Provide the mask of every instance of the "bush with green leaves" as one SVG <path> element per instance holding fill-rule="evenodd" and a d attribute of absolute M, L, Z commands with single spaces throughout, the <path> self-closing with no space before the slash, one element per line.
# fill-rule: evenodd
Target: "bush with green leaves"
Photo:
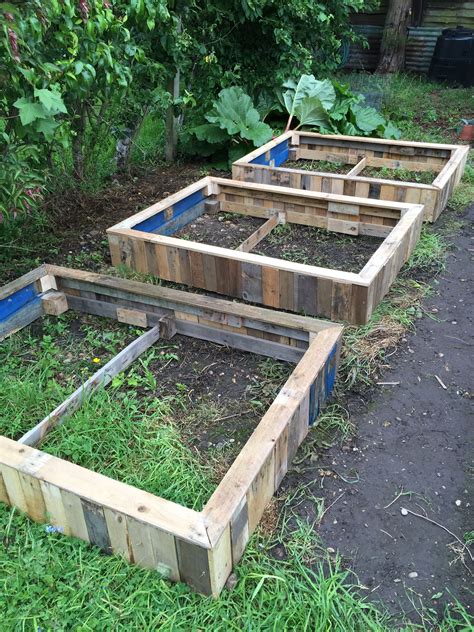
<path fill-rule="evenodd" d="M 223 89 L 219 94 L 218 99 L 214 101 L 212 109 L 205 116 L 207 122 L 190 130 L 202 144 L 197 147 L 204 154 L 221 154 L 227 152 L 227 157 L 230 163 L 249 152 L 252 146 L 257 148 L 270 140 L 272 136 L 272 128 L 262 120 L 258 111 L 254 106 L 250 97 L 239 86 Z"/>
<path fill-rule="evenodd" d="M 283 86 L 284 90 L 279 94 L 279 98 L 289 115 L 286 127 L 286 131 L 292 128 L 293 121 L 297 118 L 298 124 L 293 129 L 306 128 L 312 129 L 324 134 L 331 134 L 338 133 L 357 136 L 378 136 L 391 139 L 400 138 L 400 132 L 394 124 L 386 120 L 377 110 L 364 104 L 363 96 L 352 94 L 348 86 L 326 79 L 321 81 L 316 79 L 313 75 L 302 75 L 298 82 L 291 80 L 286 81 Z"/>
<path fill-rule="evenodd" d="M 262 120 L 273 114 L 279 116 L 285 109 L 289 114 L 285 130 L 304 128 L 317 131 L 324 134 L 333 134 L 338 133 L 357 136 L 379 136 L 387 138 L 400 138 L 400 133 L 396 126 L 389 122 L 373 108 L 365 105 L 362 96 L 353 94 L 347 86 L 328 79 L 318 80 L 312 75 L 302 75 L 297 83 L 291 79 L 285 82 L 282 90 L 277 93 L 278 100 L 270 101 L 263 94 L 255 107 L 251 98 L 239 87 L 226 88 L 220 92 L 211 109 L 205 116 L 207 122 L 190 129 L 199 142 L 188 145 L 188 151 L 206 156 L 215 155 L 218 166 L 226 159 L 230 163 L 251 151 L 252 147 L 258 147 L 269 141 L 273 134 L 272 128 Z"/>

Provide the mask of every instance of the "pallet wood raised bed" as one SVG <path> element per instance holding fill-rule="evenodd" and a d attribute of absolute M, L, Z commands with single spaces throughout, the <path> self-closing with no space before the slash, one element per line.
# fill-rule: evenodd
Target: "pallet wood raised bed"
<path fill-rule="evenodd" d="M 107 230 L 113 265 L 125 264 L 139 272 L 152 274 L 167 280 L 192 286 L 276 308 L 360 324 L 366 323 L 415 247 L 421 230 L 423 206 L 373 200 L 207 177 Z M 359 274 L 292 262 L 248 252 L 277 224 L 284 222 L 327 229 L 337 233 L 375 236 L 384 240 Z M 204 213 L 225 212 L 267 219 L 266 223 L 235 250 L 213 246 L 169 236 Z"/>
<path fill-rule="evenodd" d="M 462 177 L 469 150 L 467 146 L 401 141 L 337 135 L 322 135 L 315 133 L 289 131 L 235 162 L 232 169 L 233 180 L 285 186 L 301 189 L 377 199 L 421 204 L 425 205 L 424 216 L 425 221 L 434 222 L 445 207 L 450 196 Z M 432 171 L 437 174 L 431 184 L 425 184 L 370 177 L 361 174 L 366 167 L 385 167 L 389 169 L 403 169 L 415 172 Z M 353 167 L 345 174 L 339 174 L 285 167 L 286 161 L 302 160 L 342 163 Z"/>
<path fill-rule="evenodd" d="M 334 386 L 342 328 L 337 325 L 303 317 L 92 273 L 45 265 L 0 288 L 0 340 L 45 314 L 59 314 L 68 309 L 99 315 L 144 327 L 146 331 L 100 370 L 51 414 L 16 441 L 0 436 L 0 501 L 17 507 L 38 522 L 48 522 L 66 534 L 80 538 L 141 566 L 158 570 L 171 580 L 185 582 L 201 593 L 218 596 L 233 566 L 238 562 L 267 504 L 287 471 L 295 453 Z M 210 341 L 296 363 L 295 369 L 201 512 L 195 511 L 48 454 L 35 448 L 54 426 L 67 422 L 67 418 L 81 403 L 84 396 L 107 383 L 160 337 L 170 338 L 176 333 Z"/>

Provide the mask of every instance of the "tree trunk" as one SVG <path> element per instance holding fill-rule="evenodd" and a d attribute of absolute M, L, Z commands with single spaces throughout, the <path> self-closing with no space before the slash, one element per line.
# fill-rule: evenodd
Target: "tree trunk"
<path fill-rule="evenodd" d="M 398 72 L 403 69 L 404 63 L 408 24 L 411 13 L 412 0 L 390 0 L 386 17 L 381 47 L 379 63 L 376 72 L 381 74 Z"/>
<path fill-rule="evenodd" d="M 86 111 L 84 106 L 81 105 L 78 116 L 73 122 L 72 128 L 75 133 L 72 140 L 72 148 L 73 170 L 74 176 L 76 180 L 81 181 L 84 179 L 84 138 L 86 123 Z"/>
<path fill-rule="evenodd" d="M 173 102 L 168 108 L 166 113 L 165 130 L 166 137 L 165 140 L 165 161 L 170 163 L 175 161 L 177 156 L 178 132 L 179 119 L 175 115 Z M 174 77 L 170 82 L 168 89 L 172 96 L 173 101 L 179 97 L 180 91 L 180 72 L 178 68 Z"/>

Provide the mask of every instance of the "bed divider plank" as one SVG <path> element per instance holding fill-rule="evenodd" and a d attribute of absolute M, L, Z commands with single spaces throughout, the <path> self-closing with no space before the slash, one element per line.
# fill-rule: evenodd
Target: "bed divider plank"
<path fill-rule="evenodd" d="M 423 205 L 347 196 L 208 177 L 107 230 L 113 266 L 124 264 L 141 273 L 152 274 L 168 281 L 180 283 L 271 307 L 365 325 L 383 295 L 373 291 L 367 278 L 358 273 L 303 264 L 256 254 L 239 249 L 235 250 L 174 237 L 169 234 L 167 221 L 173 221 L 173 214 L 177 203 L 184 205 L 195 221 L 195 215 L 190 204 L 195 196 L 217 200 L 221 212 L 245 215 L 268 220 L 278 217 L 278 222 L 325 228 L 333 232 L 352 235 L 367 235 L 389 240 L 392 248 L 380 250 L 388 253 L 397 248 L 397 240 L 410 245 L 407 250 L 404 246 L 399 257 L 389 257 L 396 275 L 413 250 L 420 235 Z M 369 262 L 371 270 L 376 264 L 381 271 L 386 263 L 377 251 Z M 144 230 L 144 225 L 158 228 Z"/>
<path fill-rule="evenodd" d="M 232 177 L 236 180 L 283 186 L 301 189 L 425 205 L 424 221 L 434 222 L 445 207 L 454 188 L 461 178 L 464 170 L 469 150 L 468 146 L 413 142 L 337 135 L 323 135 L 309 132 L 289 131 L 233 163 Z M 383 178 L 368 177 L 360 174 L 366 167 L 385 167 L 389 169 L 405 169 L 411 171 L 432 171 L 437 174 L 432 183 L 405 182 Z M 299 159 L 343 163 L 355 166 L 345 174 L 290 168 L 285 165 L 286 161 Z"/>
<path fill-rule="evenodd" d="M 333 389 L 337 369 L 342 326 L 310 318 L 98 274 L 46 265 L 0 288 L 0 322 L 6 336 L 31 321 L 31 304 L 41 306 L 51 292 L 64 293 L 69 308 L 121 320 L 124 310 L 134 311 L 134 318 L 151 327 L 135 343 L 135 351 L 144 341 L 149 345 L 162 334 L 182 333 L 277 357 L 285 356 L 298 364 L 202 511 L 192 510 L 41 451 L 21 441 L 0 437 L 0 502 L 17 507 L 38 522 L 47 522 L 66 535 L 77 537 L 138 565 L 156 570 L 171 580 L 184 582 L 203 594 L 218 596 L 230 572 L 239 559 L 269 500 L 289 468 L 294 455 Z M 115 371 L 120 353 L 112 362 Z"/>
<path fill-rule="evenodd" d="M 81 406 L 84 400 L 96 390 L 105 386 L 117 375 L 128 367 L 137 358 L 160 338 L 160 326 L 155 326 L 131 343 L 102 367 L 52 412 L 19 439 L 19 443 L 30 445 L 38 445 L 51 430 L 61 424 Z"/>

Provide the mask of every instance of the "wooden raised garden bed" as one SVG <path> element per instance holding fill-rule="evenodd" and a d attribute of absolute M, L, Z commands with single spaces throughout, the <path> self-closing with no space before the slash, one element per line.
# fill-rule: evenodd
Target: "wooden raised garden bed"
<path fill-rule="evenodd" d="M 315 133 L 289 131 L 233 163 L 232 176 L 235 180 L 285 186 L 294 188 L 375 199 L 421 204 L 425 205 L 424 220 L 431 222 L 436 221 L 463 174 L 469 150 L 467 146 L 426 143 L 333 135 L 322 135 Z M 343 173 L 331 173 L 333 165 L 338 165 Z"/>
<path fill-rule="evenodd" d="M 172 580 L 185 582 L 203 594 L 218 595 L 233 567 L 238 561 L 267 504 L 283 478 L 299 445 L 303 440 L 334 386 L 342 327 L 330 323 L 137 282 L 49 265 L 45 265 L 0 288 L 0 340 L 46 314 L 60 314 L 69 309 L 107 317 L 145 328 L 145 332 L 105 365 L 52 413 L 16 441 L 0 436 L 0 500 L 25 512 L 34 520 L 49 523 L 59 531 L 80 538 L 141 566 L 158 570 Z M 103 387 L 160 338 L 172 338 L 177 333 L 296 363 L 296 367 L 202 511 L 195 511 L 51 455 L 35 448 L 53 428 L 62 423 L 74 423 L 67 419 L 95 389 Z"/>
<path fill-rule="evenodd" d="M 421 230 L 423 206 L 404 203 L 374 200 L 207 177 L 107 230 L 113 265 L 125 264 L 139 272 L 151 274 L 166 280 L 184 284 L 276 308 L 360 324 L 366 323 L 415 247 Z M 384 241 L 358 273 L 322 267 L 256 254 L 249 252 L 278 225 L 286 223 L 295 226 L 322 228 L 341 235 L 377 237 Z M 246 220 L 250 217 L 267 220 L 234 249 L 211 245 L 172 236 L 187 226 L 205 218 L 222 217 L 223 213 Z M 319 246 L 314 237 L 314 250 Z"/>

